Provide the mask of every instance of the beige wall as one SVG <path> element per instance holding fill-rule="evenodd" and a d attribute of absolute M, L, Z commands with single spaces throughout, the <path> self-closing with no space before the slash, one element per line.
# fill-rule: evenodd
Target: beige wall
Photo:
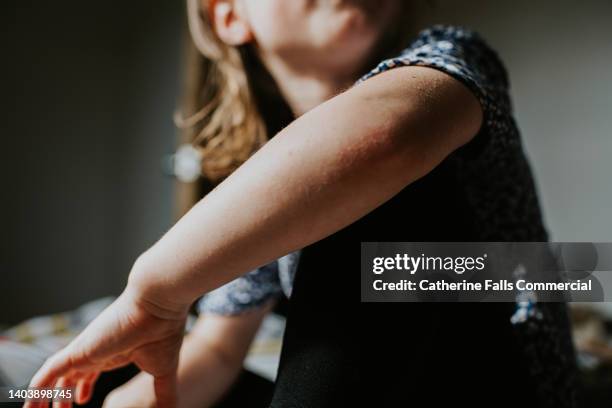
<path fill-rule="evenodd" d="M 551 239 L 558 241 L 612 241 L 612 2 L 603 0 L 596 1 L 546 0 L 533 1 L 435 0 L 433 8 L 424 19 L 428 21 L 461 24 L 477 29 L 499 52 L 510 72 L 516 114 L 538 183 Z"/>
<path fill-rule="evenodd" d="M 433 0 L 434 6 L 423 15 L 423 21 L 462 24 L 478 30 L 500 54 L 510 73 L 516 115 L 537 181 L 548 228 L 554 241 L 567 241 L 612 242 L 612 2 L 604 0 L 537 0 L 490 1 L 480 0 Z M 612 316 L 612 303 L 596 305 Z M 607 282 L 606 293 L 612 293 L 611 283 Z"/>

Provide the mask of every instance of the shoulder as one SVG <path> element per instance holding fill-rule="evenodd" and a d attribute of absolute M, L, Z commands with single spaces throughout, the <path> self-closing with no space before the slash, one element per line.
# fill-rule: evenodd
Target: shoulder
<path fill-rule="evenodd" d="M 398 55 L 383 61 L 360 80 L 364 80 L 379 73 L 400 65 L 419 65 L 437 68 L 461 80 L 474 82 L 478 85 L 507 89 L 509 84 L 507 72 L 496 51 L 476 32 L 465 27 L 436 25 L 421 31 L 413 42 Z"/>
<path fill-rule="evenodd" d="M 438 63 L 442 67 L 453 73 L 475 83 L 476 86 L 493 90 L 504 91 L 509 87 L 509 81 L 507 71 L 499 55 L 480 34 L 467 28 L 454 26 L 444 26 L 438 25 L 422 31 L 414 42 L 402 53 L 409 58 L 422 58 L 425 63 L 428 59 L 433 64 Z"/>
<path fill-rule="evenodd" d="M 381 62 L 358 81 L 360 83 L 380 74 L 398 67 L 413 66 L 432 68 L 463 84 L 479 102 L 483 116 L 482 128 L 491 128 L 500 123 L 507 122 L 511 116 L 512 108 L 509 96 L 509 81 L 506 69 L 501 59 L 495 50 L 487 43 L 481 35 L 474 31 L 465 27 L 444 25 L 435 25 L 420 32 L 407 48 L 397 55 Z"/>

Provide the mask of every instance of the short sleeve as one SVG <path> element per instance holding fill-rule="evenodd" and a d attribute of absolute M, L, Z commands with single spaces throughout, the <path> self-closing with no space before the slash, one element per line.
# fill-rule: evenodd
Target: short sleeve
<path fill-rule="evenodd" d="M 508 122 L 508 118 L 511 114 L 511 106 L 508 92 L 509 82 L 507 73 L 498 55 L 477 33 L 461 27 L 437 25 L 421 32 L 413 43 L 398 56 L 381 62 L 377 67 L 361 78 L 359 82 L 366 80 L 380 73 L 396 67 L 405 66 L 419 66 L 430 67 L 444 72 L 458 80 L 468 87 L 479 100 L 483 111 L 483 124 L 480 134 L 465 146 L 471 145 L 470 150 L 481 150 L 487 142 L 487 133 L 497 133 L 498 129 L 493 129 Z"/>
<path fill-rule="evenodd" d="M 263 305 L 265 302 L 282 294 L 282 290 L 278 275 L 278 263 L 275 261 L 271 263 L 254 270 L 204 295 L 197 303 L 196 308 L 199 313 L 210 313 L 224 315 L 231 315 L 238 314 L 250 309 Z"/>

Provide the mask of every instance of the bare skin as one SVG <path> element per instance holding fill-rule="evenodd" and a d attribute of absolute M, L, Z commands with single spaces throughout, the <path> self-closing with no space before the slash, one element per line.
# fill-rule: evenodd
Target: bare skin
<path fill-rule="evenodd" d="M 196 408 L 209 407 L 216 403 L 231 386 L 241 370 L 243 362 L 256 330 L 265 314 L 269 311 L 271 303 L 234 316 L 205 315 L 200 317 L 189 334 L 185 338 L 180 353 L 177 375 L 178 406 L 182 408 Z M 154 376 L 143 372 L 112 392 L 105 400 L 104 408 L 123 407 L 153 408 L 157 405 L 154 390 Z"/>
<path fill-rule="evenodd" d="M 177 406 L 177 381 L 184 324 L 189 307 L 199 296 L 257 267 L 328 236 L 359 219 L 391 198 L 401 190 L 433 169 L 452 152 L 472 139 L 482 124 L 482 110 L 475 96 L 458 81 L 433 69 L 403 66 L 379 75 L 325 100 L 292 105 L 300 117 L 270 141 L 233 174 L 202 200 L 135 262 L 125 292 L 69 345 L 47 361 L 32 380 L 31 386 L 77 385 L 77 402 L 86 401 L 100 372 L 132 362 L 152 376 L 157 407 Z M 260 21 L 249 20 L 249 0 L 217 1 L 219 21 L 215 20 L 219 36 L 229 43 L 253 41 L 268 54 L 284 60 L 292 69 L 275 72 L 277 81 L 285 83 L 284 91 L 288 100 L 299 96 L 286 75 L 294 75 L 296 64 L 281 52 L 284 45 L 265 43 Z M 349 23 L 360 30 L 353 38 L 364 43 L 370 28 Z M 283 11 L 282 0 L 262 0 L 260 4 L 273 3 Z M 322 87 L 327 86 L 328 76 L 321 71 Z M 300 0 L 304 13 L 311 1 Z M 315 50 L 324 57 L 319 38 Z M 352 10 L 340 9 L 341 17 Z M 28 408 L 45 404 L 26 403 Z M 336 89 L 342 89 L 345 83 L 338 83 Z M 257 329 L 245 323 L 249 330 Z"/>

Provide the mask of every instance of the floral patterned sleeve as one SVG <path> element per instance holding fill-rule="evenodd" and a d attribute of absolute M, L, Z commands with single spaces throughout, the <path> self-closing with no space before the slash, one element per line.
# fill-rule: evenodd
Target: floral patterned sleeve
<path fill-rule="evenodd" d="M 295 251 L 284 256 L 275 261 L 254 270 L 205 295 L 198 301 L 196 308 L 199 313 L 209 313 L 223 315 L 234 315 L 262 305 L 268 301 L 283 296 L 290 297 L 295 273 L 299 262 L 300 251 Z"/>
<path fill-rule="evenodd" d="M 507 71 L 498 55 L 478 33 L 466 28 L 455 26 L 436 25 L 421 32 L 413 43 L 398 56 L 383 61 L 358 81 L 361 82 L 390 69 L 403 66 L 421 66 L 437 69 L 455 78 L 468 87 L 478 99 L 482 107 L 484 116 L 482 131 L 469 144 L 474 153 L 484 149 L 491 139 L 509 132 L 512 127 L 511 118 L 512 108 L 509 95 L 509 81 Z"/>
<path fill-rule="evenodd" d="M 275 261 L 250 272 L 206 294 L 198 301 L 197 310 L 201 313 L 210 313 L 224 315 L 231 315 L 238 314 L 255 307 L 261 306 L 269 300 L 279 296 L 283 293 L 278 274 L 278 262 Z"/>

